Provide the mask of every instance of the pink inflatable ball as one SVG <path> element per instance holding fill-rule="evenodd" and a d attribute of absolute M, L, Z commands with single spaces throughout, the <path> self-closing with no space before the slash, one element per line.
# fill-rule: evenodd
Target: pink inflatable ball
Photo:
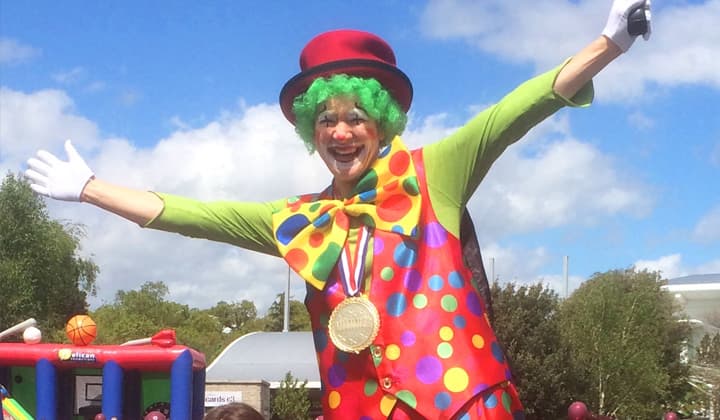
<path fill-rule="evenodd" d="M 161 412 L 159 411 L 152 411 L 145 415 L 144 420 L 167 420 L 166 416 Z"/>
<path fill-rule="evenodd" d="M 677 414 L 673 412 L 668 412 L 664 414 L 663 420 L 678 420 L 679 418 Z"/>
<path fill-rule="evenodd" d="M 568 420 L 582 420 L 586 419 L 589 413 L 587 406 L 583 402 L 577 401 L 571 404 L 568 409 Z"/>
<path fill-rule="evenodd" d="M 95 415 L 94 420 L 106 420 L 106 416 L 104 414 L 100 413 L 99 413 Z"/>

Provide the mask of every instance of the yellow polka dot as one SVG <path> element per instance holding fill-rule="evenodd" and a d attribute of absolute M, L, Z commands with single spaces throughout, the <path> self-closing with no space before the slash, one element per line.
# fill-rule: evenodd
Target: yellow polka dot
<path fill-rule="evenodd" d="M 480 335 L 476 335 L 478 334 L 474 335 L 473 334 L 472 341 L 473 346 L 479 349 L 481 349 L 484 347 L 485 341 L 484 343 L 484 338 Z"/>
<path fill-rule="evenodd" d="M 464 391 L 467 387 L 469 383 L 469 377 L 467 373 L 464 369 L 458 367 L 447 369 L 443 379 L 444 384 L 447 389 L 452 392 L 460 392 Z"/>
<path fill-rule="evenodd" d="M 340 393 L 336 391 L 331 391 L 328 396 L 328 404 L 331 409 L 335 409 L 336 408 L 340 405 L 341 399 Z"/>
<path fill-rule="evenodd" d="M 395 405 L 397 398 L 393 395 L 384 395 L 381 400 L 380 404 L 380 408 L 381 412 L 384 416 L 388 416 L 392 410 Z"/>
<path fill-rule="evenodd" d="M 385 353 L 387 358 L 391 360 L 397 360 L 400 356 L 400 349 L 399 345 L 391 344 L 386 347 Z"/>
<path fill-rule="evenodd" d="M 439 334 L 442 340 L 447 341 L 451 340 L 453 338 L 454 334 L 452 328 L 445 326 L 440 329 Z"/>

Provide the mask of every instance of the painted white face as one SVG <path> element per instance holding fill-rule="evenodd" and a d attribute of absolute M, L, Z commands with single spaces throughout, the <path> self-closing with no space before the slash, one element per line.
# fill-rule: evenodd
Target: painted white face
<path fill-rule="evenodd" d="M 314 139 L 316 150 L 334 177 L 334 192 L 339 197 L 347 197 L 366 170 L 371 167 L 378 155 L 380 139 L 380 135 L 377 125 L 357 103 L 353 97 L 332 97 L 321 106 L 315 120 Z"/>

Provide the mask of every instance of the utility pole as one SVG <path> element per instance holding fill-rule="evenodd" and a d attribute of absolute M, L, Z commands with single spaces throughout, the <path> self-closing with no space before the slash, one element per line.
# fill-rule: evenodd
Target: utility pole
<path fill-rule="evenodd" d="M 284 299 L 284 317 L 283 332 L 289 332 L 289 321 L 290 315 L 289 306 L 290 284 L 290 268 L 288 265 L 287 278 L 287 284 Z"/>
<path fill-rule="evenodd" d="M 563 257 L 563 276 L 565 283 L 565 298 L 567 299 L 569 295 L 569 284 L 568 273 L 569 259 L 569 255 L 568 257 L 567 255 Z"/>

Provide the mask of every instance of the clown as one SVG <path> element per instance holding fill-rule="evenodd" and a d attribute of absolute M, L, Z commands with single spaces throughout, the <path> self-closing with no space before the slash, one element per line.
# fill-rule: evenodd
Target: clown
<path fill-rule="evenodd" d="M 264 203 L 202 202 L 173 195 L 126 189 L 98 179 L 68 141 L 65 145 L 69 160 L 63 161 L 43 150 L 30 160 L 26 174 L 36 192 L 56 199 L 88 202 L 146 227 L 214 240 L 281 257 L 307 282 L 306 305 L 310 313 L 322 384 L 325 419 L 515 419 L 525 417 L 507 361 L 491 327 L 485 301 L 473 285 L 472 274 L 464 261 L 460 233 L 465 206 L 494 161 L 528 130 L 564 106 L 587 106 L 593 97 L 592 77 L 629 48 L 635 39 L 628 28 L 629 15 L 638 9 L 650 24 L 648 0 L 615 0 L 602 35 L 561 65 L 526 82 L 445 139 L 416 150 L 407 150 L 401 138 L 414 92 L 409 78 L 397 67 L 394 52 L 382 38 L 364 31 L 338 30 L 320 34 L 308 43 L 300 55 L 301 72 L 290 79 L 281 90 L 280 107 L 312 153 L 316 150 L 333 179 L 324 191 Z"/>

